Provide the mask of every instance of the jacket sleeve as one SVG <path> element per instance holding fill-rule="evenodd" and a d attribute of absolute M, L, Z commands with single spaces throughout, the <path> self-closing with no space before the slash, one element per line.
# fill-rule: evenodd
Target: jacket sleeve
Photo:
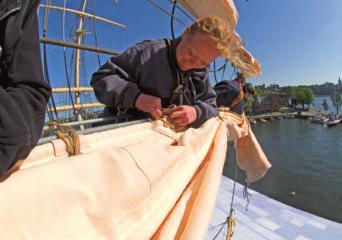
<path fill-rule="evenodd" d="M 92 75 L 91 84 L 94 89 L 95 95 L 100 102 L 110 107 L 115 107 L 122 106 L 126 108 L 133 108 L 135 104 L 136 99 L 140 93 L 137 83 L 139 76 L 140 68 L 142 64 L 141 61 L 140 56 L 136 48 L 134 46 L 117 56 L 113 56 L 97 71 Z"/>
<path fill-rule="evenodd" d="M 47 102 L 51 92 L 49 85 L 44 81 L 42 73 L 40 54 L 38 28 L 36 11 L 31 11 L 22 28 L 22 34 L 15 45 L 10 63 L 7 70 L 1 73 L 0 82 L 0 175 L 9 169 L 17 160 L 25 158 L 36 144 L 41 135 L 42 129 L 44 122 Z M 13 18 L 8 18 L 7 22 L 14 20 L 14 15 Z M 8 41 L 5 36 L 4 41 Z"/>
<path fill-rule="evenodd" d="M 190 126 L 196 128 L 200 126 L 207 120 L 213 117 L 214 117 L 218 116 L 218 112 L 216 104 L 216 94 L 209 80 L 208 72 L 206 70 L 205 74 L 202 74 L 194 78 L 195 82 L 195 83 L 198 95 L 197 94 L 196 100 L 194 106 L 196 109 L 197 113 L 197 117 L 196 121 Z"/>

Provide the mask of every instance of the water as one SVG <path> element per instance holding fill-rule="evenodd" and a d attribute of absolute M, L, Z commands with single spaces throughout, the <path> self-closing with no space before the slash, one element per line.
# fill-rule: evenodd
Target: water
<path fill-rule="evenodd" d="M 261 180 L 251 185 L 252 188 L 284 203 L 317 215 L 342 223 L 342 124 L 332 128 L 326 128 L 322 125 L 310 123 L 308 120 L 288 119 L 286 120 L 274 120 L 267 123 L 258 123 L 253 126 L 253 130 L 273 166 L 267 175 Z M 233 178 L 235 167 L 234 153 L 230 149 L 224 171 L 225 175 Z M 240 172 L 238 178 L 239 182 L 243 182 L 242 172 Z M 294 191 L 296 194 L 294 197 L 289 194 Z"/>

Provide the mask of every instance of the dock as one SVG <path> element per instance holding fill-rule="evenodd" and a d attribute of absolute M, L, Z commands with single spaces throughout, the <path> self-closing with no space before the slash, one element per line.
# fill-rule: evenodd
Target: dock
<path fill-rule="evenodd" d="M 306 212 L 287 205 L 277 201 L 253 190 L 249 189 L 250 197 L 250 203 L 246 212 L 246 200 L 242 197 L 243 187 L 240 183 L 236 183 L 234 206 L 236 213 L 236 225 L 232 240 L 319 240 L 323 239 L 336 240 L 342 240 L 342 224 Z M 213 240 L 219 229 L 220 224 L 226 220 L 229 212 L 234 181 L 222 175 L 222 180 L 213 216 L 208 230 L 206 240 Z M 222 232 L 217 236 L 216 240 L 226 240 L 227 223 Z"/>

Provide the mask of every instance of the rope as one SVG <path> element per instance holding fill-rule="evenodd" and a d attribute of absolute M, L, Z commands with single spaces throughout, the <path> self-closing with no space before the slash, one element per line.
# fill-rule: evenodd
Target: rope
<path fill-rule="evenodd" d="M 98 40 L 96 26 L 96 21 L 94 17 L 93 20 L 93 28 L 94 34 L 95 46 L 98 47 Z M 101 67 L 101 63 L 99 54 L 100 53 L 96 52 L 98 64 L 100 68 Z M 93 14 L 95 17 L 95 0 L 93 0 Z"/>
<path fill-rule="evenodd" d="M 175 9 L 177 5 L 177 0 L 174 0 L 171 14 L 172 15 L 170 19 L 170 25 L 172 38 L 173 40 L 175 39 L 174 30 L 174 21 Z"/>
<path fill-rule="evenodd" d="M 71 93 L 71 85 L 68 71 L 67 66 L 68 68 L 67 64 L 66 47 L 63 47 L 63 49 L 64 65 L 66 78 L 69 91 L 68 91 L 72 106 L 73 112 L 76 119 L 77 116 L 75 106 L 72 94 Z M 66 10 L 65 12 L 67 1 L 68 0 L 64 0 L 64 6 L 63 4 L 64 11 L 63 9 L 62 26 L 62 40 L 65 41 L 65 18 Z"/>
<path fill-rule="evenodd" d="M 249 184 L 250 183 L 246 182 L 243 190 L 243 198 L 246 199 L 246 204 L 245 208 L 247 212 L 248 211 L 248 207 L 250 202 L 250 198 L 251 194 L 248 192 Z"/>
<path fill-rule="evenodd" d="M 214 237 L 213 240 L 215 240 L 219 235 L 222 231 L 225 224 L 227 224 L 227 229 L 226 240 L 232 240 L 233 238 L 234 231 L 236 224 L 236 216 L 234 206 L 235 192 L 236 188 L 236 184 L 238 176 L 238 168 L 236 164 L 235 169 L 234 183 L 233 186 L 232 195 L 230 205 L 230 211 L 228 216 L 224 222 L 217 226 L 221 226 L 219 230 Z M 237 160 L 237 154 L 235 149 L 235 156 Z M 234 143 L 234 149 L 235 147 L 236 143 L 235 145 Z"/>
<path fill-rule="evenodd" d="M 57 138 L 63 140 L 66 145 L 66 150 L 70 156 L 76 155 L 80 153 L 80 143 L 79 136 L 76 132 L 72 127 L 59 124 L 58 123 L 54 121 L 50 121 L 48 124 L 49 128 L 56 127 L 56 134 Z"/>
<path fill-rule="evenodd" d="M 187 128 L 184 126 L 180 126 L 173 122 L 173 121 L 169 116 L 172 111 L 172 110 L 177 106 L 173 104 L 166 108 L 162 108 L 162 115 L 160 119 L 163 123 L 163 126 L 170 129 L 175 131 L 176 132 L 181 132 L 185 130 Z"/>
<path fill-rule="evenodd" d="M 248 211 L 248 207 L 250 202 L 250 197 L 251 195 L 248 191 L 249 186 L 249 182 L 246 181 L 244 188 L 242 194 L 243 192 L 243 198 L 246 199 L 246 204 L 245 208 L 246 212 Z M 235 149 L 235 155 L 236 163 L 237 163 L 239 158 L 238 153 L 236 150 L 236 141 L 234 145 Z M 238 178 L 235 178 L 235 182 L 237 179 Z M 244 117 L 244 121 L 246 120 Z M 236 168 L 237 170 L 237 166 L 236 164 Z"/>

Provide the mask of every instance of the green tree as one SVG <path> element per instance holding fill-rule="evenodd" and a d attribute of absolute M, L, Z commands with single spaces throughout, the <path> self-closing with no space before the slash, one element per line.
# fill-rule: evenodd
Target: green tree
<path fill-rule="evenodd" d="M 305 103 L 307 105 L 309 105 L 314 102 L 314 97 L 313 92 L 310 87 L 297 87 L 294 92 L 294 102 L 297 104 L 301 104 L 303 109 L 305 107 Z"/>
<path fill-rule="evenodd" d="M 282 87 L 280 90 L 280 94 L 282 98 L 284 98 L 287 102 L 288 103 L 289 103 L 291 99 L 291 102 L 293 105 L 292 100 L 294 97 L 295 88 L 290 86 L 285 86 L 287 87 Z"/>
<path fill-rule="evenodd" d="M 254 96 L 260 97 L 264 95 L 264 88 L 261 86 L 255 86 L 255 89 Z"/>
<path fill-rule="evenodd" d="M 309 87 L 303 87 L 304 97 L 304 104 L 308 105 L 307 106 L 311 105 L 314 101 L 314 95 L 312 89 Z"/>
<path fill-rule="evenodd" d="M 329 110 L 329 106 L 326 99 L 324 99 L 322 105 L 323 109 L 327 112 Z"/>
<path fill-rule="evenodd" d="M 253 98 L 254 100 L 253 96 L 250 96 L 246 98 L 245 101 L 244 110 L 246 113 L 250 112 L 251 109 L 253 104 Z"/>
<path fill-rule="evenodd" d="M 339 114 L 339 110 L 342 104 L 342 101 L 341 96 L 339 92 L 339 90 L 338 92 L 336 88 L 331 96 L 331 98 L 334 108 L 335 106 L 337 116 Z"/>

